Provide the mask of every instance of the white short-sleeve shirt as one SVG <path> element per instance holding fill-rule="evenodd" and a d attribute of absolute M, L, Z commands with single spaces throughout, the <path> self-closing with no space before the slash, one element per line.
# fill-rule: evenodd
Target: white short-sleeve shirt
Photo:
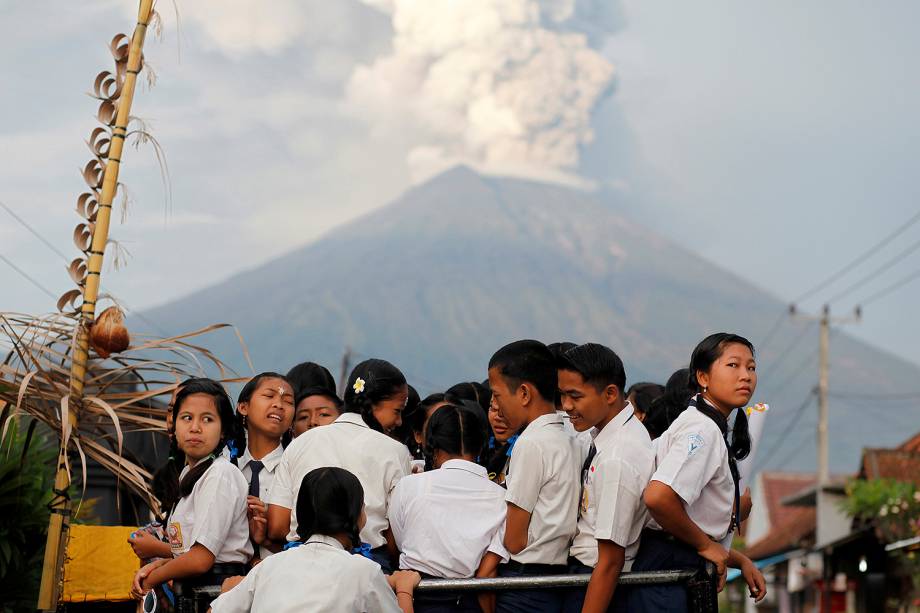
<path fill-rule="evenodd" d="M 340 542 L 329 536 L 313 535 L 304 544 L 272 556 L 254 567 L 240 584 L 211 603 L 212 613 L 298 613 L 308 611 L 335 613 L 401 613 L 396 597 L 379 565 L 364 557 L 346 552 Z"/>
<path fill-rule="evenodd" d="M 173 555 L 178 556 L 186 552 L 196 543 L 200 544 L 213 554 L 217 563 L 246 563 L 252 558 L 253 548 L 250 542 L 247 514 L 247 483 L 241 472 L 223 456 L 216 458 L 195 484 L 189 496 L 181 498 L 167 521 L 167 535 Z M 188 472 L 190 467 L 186 466 L 180 475 L 180 481 Z"/>
<path fill-rule="evenodd" d="M 722 432 L 713 420 L 691 406 L 680 414 L 659 439 L 656 453 L 657 468 L 651 479 L 668 485 L 682 500 L 689 518 L 705 533 L 714 540 L 720 541 L 728 534 L 734 503 L 734 484 L 729 467 L 728 452 Z M 648 522 L 651 528 L 662 529 L 653 519 Z"/>
<path fill-rule="evenodd" d="M 601 430 L 592 429 L 597 452 L 586 472 L 576 534 L 570 551 L 571 555 L 587 566 L 595 566 L 598 559 L 598 540 L 609 540 L 625 548 L 624 570 L 629 570 L 638 548 L 641 531 L 648 519 L 648 512 L 642 499 L 642 495 L 655 469 L 655 457 L 648 431 L 636 417 L 632 406 L 628 403 L 620 413 Z"/>
<path fill-rule="evenodd" d="M 512 560 L 524 564 L 566 564 L 570 543 L 576 529 L 582 456 L 577 440 L 565 431 L 562 417 L 554 412 L 539 417 L 528 424 L 515 443 L 508 468 L 506 501 L 530 513 L 527 546 L 520 552 L 511 556 Z"/>
<path fill-rule="evenodd" d="M 259 492 L 258 496 L 267 506 L 267 501 L 274 479 L 274 475 L 283 455 L 284 448 L 280 444 L 262 458 L 263 467 L 259 474 Z M 252 483 L 252 470 L 250 463 L 253 459 L 248 447 L 238 459 L 238 466 L 247 482 L 247 486 Z M 268 548 L 260 546 L 258 554 L 261 560 L 273 554 Z"/>
<path fill-rule="evenodd" d="M 291 528 L 287 538 L 291 541 L 298 540 L 295 508 L 300 485 L 305 475 L 314 469 L 324 467 L 340 467 L 354 474 L 364 488 L 366 523 L 360 534 L 362 541 L 375 548 L 385 545 L 386 541 L 383 533 L 388 527 L 387 513 L 389 497 L 398 480 L 410 473 L 410 455 L 406 446 L 368 426 L 358 413 L 344 413 L 331 424 L 309 430 L 292 441 L 285 451 L 276 472 L 267 503 L 291 509 Z"/>
<path fill-rule="evenodd" d="M 444 463 L 439 469 L 406 477 L 398 483 L 391 496 L 389 514 L 390 524 L 400 554 L 400 568 L 414 570 L 438 577 L 449 578 L 468 578 L 473 576 L 486 552 L 491 550 L 507 562 L 509 554 L 502 544 L 506 509 L 504 488 L 490 481 L 485 467 L 460 459 L 454 459 Z"/>

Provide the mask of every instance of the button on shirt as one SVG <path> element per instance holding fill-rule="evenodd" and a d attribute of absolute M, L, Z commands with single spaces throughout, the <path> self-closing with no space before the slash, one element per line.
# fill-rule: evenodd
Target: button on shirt
<path fill-rule="evenodd" d="M 714 421 L 693 407 L 688 407 L 661 436 L 657 448 L 657 468 L 651 479 L 669 485 L 683 501 L 689 517 L 705 534 L 720 542 L 729 530 L 734 502 L 734 483 L 730 472 L 727 449 L 722 433 Z M 662 529 L 652 518 L 649 523 L 651 528 Z"/>
<path fill-rule="evenodd" d="M 577 532 L 570 550 L 571 555 L 587 566 L 595 566 L 598 559 L 598 540 L 609 540 L 626 549 L 624 569 L 628 571 L 638 549 L 640 532 L 648 520 L 648 512 L 641 497 L 655 469 L 655 455 L 647 430 L 634 415 L 633 407 L 627 404 L 622 411 L 601 430 L 592 429 L 597 453 L 589 465 L 584 482 Z"/>
<path fill-rule="evenodd" d="M 252 556 L 253 550 L 249 537 L 246 500 L 247 484 L 241 472 L 225 458 L 217 457 L 196 483 L 188 496 L 181 498 L 167 521 L 167 535 L 174 557 L 185 553 L 196 543 L 200 544 L 213 554 L 217 563 L 248 562 Z M 190 467 L 186 466 L 180 475 L 180 481 L 188 472 Z"/>
<path fill-rule="evenodd" d="M 313 535 L 302 545 L 279 553 L 253 567 L 240 584 L 211 603 L 213 613 L 293 613 L 298 612 L 351 613 L 358 611 L 372 613 L 401 613 L 396 598 L 379 566 L 369 559 L 346 552 L 338 540 L 326 535 Z"/>
<path fill-rule="evenodd" d="M 505 500 L 530 513 L 527 546 L 519 553 L 511 556 L 512 560 L 521 563 L 566 564 L 569 546 L 576 529 L 582 456 L 580 447 L 574 438 L 564 431 L 563 418 L 554 412 L 539 417 L 527 425 L 515 444 L 506 479 L 507 491 Z"/>
<path fill-rule="evenodd" d="M 506 512 L 505 489 L 490 481 L 485 468 L 466 460 L 454 459 L 446 462 L 438 469 L 404 478 L 397 484 L 390 501 L 390 525 L 400 554 L 400 568 L 414 570 L 443 578 L 468 578 L 473 576 L 486 552 L 491 550 L 507 562 L 509 554 L 502 544 Z"/>
<path fill-rule="evenodd" d="M 275 472 L 283 456 L 284 448 L 279 444 L 276 448 L 266 455 L 261 459 L 262 467 L 259 473 L 259 487 L 258 498 L 266 504 L 269 496 L 274 478 Z M 238 460 L 238 464 L 239 468 L 246 480 L 247 484 L 251 485 L 252 479 L 252 468 L 251 463 L 253 459 L 248 447 Z M 273 554 L 266 548 L 260 546 L 258 554 L 261 560 Z"/>
<path fill-rule="evenodd" d="M 387 510 L 389 497 L 398 480 L 410 473 L 410 457 L 408 449 L 402 444 L 381 433 L 371 429 L 357 413 L 344 413 L 332 424 L 311 429 L 292 441 L 285 451 L 276 471 L 268 503 L 294 510 L 303 477 L 313 469 L 324 467 L 339 467 L 348 470 L 358 478 L 364 490 L 367 523 L 360 534 L 362 541 L 375 548 L 387 543 L 383 533 L 388 527 Z M 291 529 L 287 537 L 289 541 L 298 540 L 296 513 L 291 511 Z"/>

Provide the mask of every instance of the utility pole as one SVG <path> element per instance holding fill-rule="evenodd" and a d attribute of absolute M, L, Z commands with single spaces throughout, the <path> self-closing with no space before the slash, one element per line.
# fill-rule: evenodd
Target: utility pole
<path fill-rule="evenodd" d="M 817 480 L 818 488 L 821 490 L 829 484 L 828 416 L 829 358 L 829 330 L 830 326 L 829 305 L 824 305 L 820 322 L 820 329 L 819 346 L 820 350 L 819 367 L 818 400 L 819 416 L 817 430 L 818 471 Z"/>
<path fill-rule="evenodd" d="M 350 347 L 346 345 L 341 364 L 338 388 L 338 394 L 340 398 L 344 398 L 345 389 L 347 384 L 347 379 L 350 373 L 349 372 L 352 351 Z"/>

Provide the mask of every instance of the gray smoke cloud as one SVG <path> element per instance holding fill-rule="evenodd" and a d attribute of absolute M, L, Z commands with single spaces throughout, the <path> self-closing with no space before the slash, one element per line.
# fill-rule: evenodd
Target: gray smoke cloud
<path fill-rule="evenodd" d="M 386 13 L 392 19 L 393 37 L 391 50 L 368 64 L 357 65 L 346 85 L 346 106 L 352 113 L 376 127 L 379 137 L 405 143 L 409 173 L 415 183 L 458 163 L 465 163 L 485 172 L 535 177 L 572 183 L 584 182 L 577 176 L 580 148 L 595 139 L 590 117 L 601 99 L 610 90 L 615 68 L 591 44 L 601 37 L 585 28 L 584 7 L 574 0 L 363 0 L 366 4 Z"/>

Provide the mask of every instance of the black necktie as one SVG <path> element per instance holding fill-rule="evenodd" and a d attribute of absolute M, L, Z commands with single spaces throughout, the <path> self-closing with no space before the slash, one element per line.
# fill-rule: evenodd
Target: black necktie
<path fill-rule="evenodd" d="M 251 482 L 250 480 L 248 495 L 256 497 L 260 497 L 260 483 L 259 474 L 264 466 L 262 461 L 252 460 L 248 463 L 251 470 Z"/>
<path fill-rule="evenodd" d="M 583 485 L 586 481 L 589 469 L 592 461 L 596 455 L 597 451 L 595 444 L 594 445 L 593 441 L 590 447 L 589 452 L 583 464 L 582 471 L 582 483 Z"/>

